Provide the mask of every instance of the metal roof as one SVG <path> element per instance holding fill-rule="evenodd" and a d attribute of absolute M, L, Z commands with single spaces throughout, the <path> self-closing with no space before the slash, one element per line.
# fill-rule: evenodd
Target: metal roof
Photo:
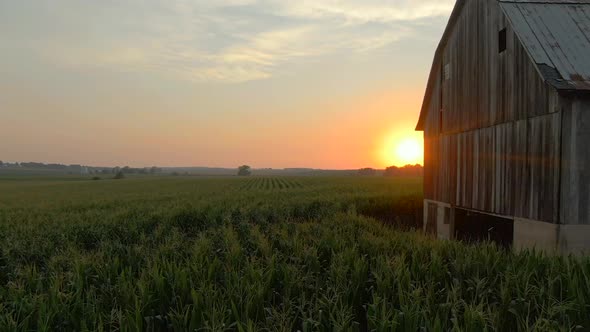
<path fill-rule="evenodd" d="M 513 1 L 509 2 L 501 1 L 500 5 L 509 20 L 515 32 L 538 67 L 541 74 L 549 83 L 559 90 L 590 90 L 590 1 L 535 1 Z"/>

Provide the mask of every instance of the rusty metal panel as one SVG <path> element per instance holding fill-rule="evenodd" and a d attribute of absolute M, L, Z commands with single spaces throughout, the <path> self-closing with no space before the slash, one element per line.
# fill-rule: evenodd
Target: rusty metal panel
<path fill-rule="evenodd" d="M 575 1 L 527 2 L 519 1 L 517 2 L 502 2 L 501 6 L 523 44 L 538 67 L 539 71 L 550 84 L 561 90 L 590 90 L 590 3 L 583 1 Z"/>

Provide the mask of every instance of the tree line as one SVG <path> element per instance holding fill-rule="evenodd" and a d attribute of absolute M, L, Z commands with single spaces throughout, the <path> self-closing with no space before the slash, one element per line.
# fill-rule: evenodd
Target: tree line
<path fill-rule="evenodd" d="M 64 164 L 48 163 L 48 164 L 37 162 L 17 162 L 11 163 L 0 161 L 0 167 L 11 168 L 24 168 L 29 169 L 52 170 L 61 171 L 73 174 L 116 174 L 120 173 L 127 174 L 158 174 L 163 172 L 163 169 L 156 166 L 139 168 L 135 168 L 127 166 L 121 167 L 118 166 L 114 167 L 100 167 L 86 166 L 75 164 L 68 165 Z"/>
<path fill-rule="evenodd" d="M 381 172 L 383 176 L 392 177 L 406 177 L 423 176 L 424 172 L 424 169 L 422 165 L 417 164 L 415 165 L 406 165 L 402 167 L 392 166 L 388 167 L 382 171 L 372 168 L 362 168 L 357 171 L 357 175 L 364 176 L 372 176 L 379 175 Z"/>

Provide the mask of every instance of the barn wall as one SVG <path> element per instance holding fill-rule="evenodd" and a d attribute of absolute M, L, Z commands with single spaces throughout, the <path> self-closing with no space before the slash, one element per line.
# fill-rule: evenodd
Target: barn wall
<path fill-rule="evenodd" d="M 575 98 L 568 107 L 570 110 L 564 111 L 563 128 L 562 176 L 561 180 L 561 224 L 590 224 L 590 153 L 588 144 L 590 143 L 590 98 Z"/>
<path fill-rule="evenodd" d="M 443 133 L 457 133 L 523 119 L 557 111 L 555 104 L 558 96 L 547 86 L 505 17 L 497 1 L 483 0 L 473 0 L 468 2 L 456 24 L 443 53 L 441 66 L 448 69 L 449 75 L 442 79 L 442 104 L 443 114 L 442 129 Z M 499 54 L 498 35 L 504 27 L 507 31 L 507 50 Z M 432 99 L 438 99 L 436 94 Z"/>
<path fill-rule="evenodd" d="M 504 16 L 497 2 L 486 0 L 473 0 L 467 2 L 448 41 L 437 69 L 438 76 L 430 97 L 429 110 L 425 123 L 425 194 L 427 199 L 449 203 L 459 207 L 522 218 L 552 222 L 558 222 L 559 203 L 561 114 L 558 94 L 546 85 Z M 498 33 L 503 28 L 507 28 L 507 50 L 499 54 Z"/>
<path fill-rule="evenodd" d="M 429 160 L 437 163 L 429 165 L 428 171 L 432 171 L 434 187 L 430 194 L 438 201 L 451 203 L 456 206 L 503 215 L 550 222 L 557 222 L 559 207 L 558 193 L 559 183 L 559 167 L 561 123 L 561 113 L 552 113 L 531 118 L 455 134 L 446 134 L 430 139 L 429 153 L 433 154 Z M 431 145 L 436 145 L 436 149 L 432 149 Z"/>
<path fill-rule="evenodd" d="M 432 98 L 429 106 L 425 124 L 424 139 L 424 194 L 426 198 L 436 199 L 438 196 L 435 191 L 438 186 L 437 181 L 438 172 L 436 168 L 438 164 L 438 157 L 437 153 L 438 149 L 438 145 L 440 105 L 440 98 Z M 439 65 L 435 75 L 436 75 L 433 91 L 433 95 L 440 95 L 440 89 L 441 69 Z"/>

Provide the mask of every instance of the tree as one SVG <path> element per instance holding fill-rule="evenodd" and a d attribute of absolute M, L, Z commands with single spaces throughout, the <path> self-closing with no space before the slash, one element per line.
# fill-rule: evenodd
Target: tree
<path fill-rule="evenodd" d="M 124 173 L 121 171 L 119 171 L 114 177 L 114 179 L 124 179 L 125 177 Z"/>
<path fill-rule="evenodd" d="M 358 175 L 365 176 L 372 176 L 376 174 L 376 170 L 372 168 L 363 168 L 358 170 Z"/>
<path fill-rule="evenodd" d="M 251 167 L 247 165 L 243 165 L 238 168 L 238 176 L 250 176 L 252 172 L 251 171 Z"/>
<path fill-rule="evenodd" d="M 385 176 L 391 176 L 410 177 L 423 176 L 423 166 L 417 164 L 415 165 L 408 165 L 401 167 L 391 166 L 386 168 L 383 174 Z"/>
<path fill-rule="evenodd" d="M 0 167 L 4 166 L 4 164 L 0 159 Z"/>

